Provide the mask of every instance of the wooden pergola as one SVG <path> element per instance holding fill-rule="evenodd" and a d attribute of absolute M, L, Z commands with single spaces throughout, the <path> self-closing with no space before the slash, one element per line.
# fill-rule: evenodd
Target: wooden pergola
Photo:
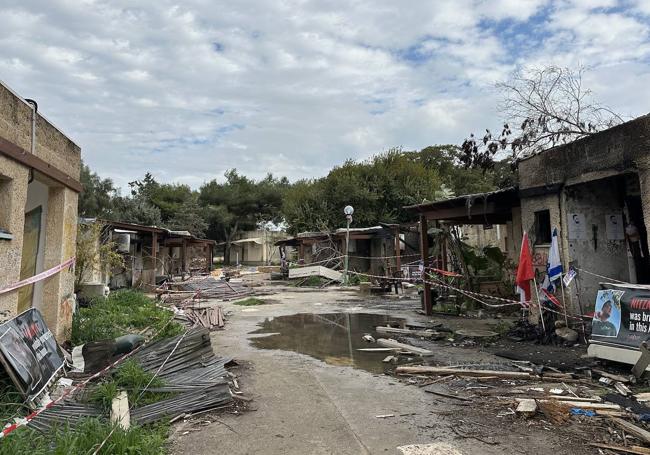
<path fill-rule="evenodd" d="M 521 206 L 517 187 L 512 187 L 490 192 L 466 195 L 435 202 L 430 202 L 404 207 L 405 209 L 418 214 L 420 227 L 420 243 L 421 259 L 426 269 L 429 259 L 429 222 L 433 222 L 436 226 L 443 222 L 450 224 L 465 225 L 483 225 L 504 224 L 512 220 L 512 209 Z M 424 288 L 423 309 L 427 315 L 432 315 L 433 307 L 431 299 L 431 285 L 423 274 Z"/>

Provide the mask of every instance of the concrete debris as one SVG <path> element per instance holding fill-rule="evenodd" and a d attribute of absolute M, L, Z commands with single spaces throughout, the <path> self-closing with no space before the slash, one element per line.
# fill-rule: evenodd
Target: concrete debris
<path fill-rule="evenodd" d="M 560 327 L 555 330 L 556 335 L 561 338 L 567 342 L 571 343 L 575 343 L 578 339 L 579 335 L 578 332 L 572 329 L 565 327 Z"/>
<path fill-rule="evenodd" d="M 521 415 L 527 418 L 531 417 L 535 415 L 537 411 L 537 402 L 533 399 L 523 399 L 519 401 L 516 409 L 516 413 Z"/>

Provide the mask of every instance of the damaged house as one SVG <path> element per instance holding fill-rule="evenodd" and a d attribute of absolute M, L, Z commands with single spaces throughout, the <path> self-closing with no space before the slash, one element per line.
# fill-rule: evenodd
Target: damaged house
<path fill-rule="evenodd" d="M 80 148 L 40 113 L 36 102 L 24 99 L 0 82 L 0 270 L 0 307 L 6 319 L 33 307 L 41 311 L 46 323 L 59 342 L 63 341 L 70 327 L 75 306 L 74 289 L 74 268 L 78 192 L 82 191 L 79 180 L 81 161 Z M 16 283 L 36 276 L 36 282 L 16 288 Z"/>
<path fill-rule="evenodd" d="M 93 248 L 99 249 L 99 243 L 111 243 L 113 249 L 122 256 L 123 264 L 108 271 L 98 254 L 89 255 L 92 263 L 85 266 L 78 287 L 82 295 L 88 297 L 105 294 L 107 287 L 111 289 L 128 288 L 149 288 L 167 279 L 179 276 L 209 273 L 212 267 L 215 241 L 197 238 L 187 231 L 176 231 L 163 228 L 116 221 L 89 219 L 81 219 L 80 224 L 100 224 L 102 234 L 95 240 Z"/>
<path fill-rule="evenodd" d="M 382 224 L 377 226 L 367 227 L 350 228 L 349 253 L 349 270 L 377 276 L 393 276 L 395 272 L 400 271 L 410 263 L 417 262 L 419 255 L 418 233 L 416 224 Z M 330 268 L 341 269 L 343 265 L 343 257 L 346 253 L 346 242 L 347 228 L 341 228 L 331 232 L 302 232 L 291 238 L 278 241 L 274 244 L 281 249 L 291 247 L 295 252 L 295 257 L 287 256 L 291 259 L 306 265 L 318 263 Z"/>

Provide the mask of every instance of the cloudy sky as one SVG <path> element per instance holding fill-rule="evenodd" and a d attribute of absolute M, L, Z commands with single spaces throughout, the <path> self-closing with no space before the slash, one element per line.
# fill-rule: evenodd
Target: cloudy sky
<path fill-rule="evenodd" d="M 578 0 L 568 1 L 520 0 L 436 0 L 403 2 L 391 0 L 240 0 L 228 2 L 209 0 L 102 1 L 88 0 L 0 0 L 0 79 L 23 96 L 36 99 L 43 114 L 81 146 L 84 160 L 96 171 L 122 185 L 149 170 L 160 180 L 186 183 L 196 187 L 234 167 L 256 178 L 270 172 L 294 179 L 320 176 L 347 158 L 362 159 L 397 145 L 411 150 L 438 143 L 460 143 L 470 132 L 500 125 L 493 84 L 519 66 L 556 64 L 566 66 L 589 65 L 588 84 L 599 99 L 627 117 L 650 112 L 650 0 Z"/>

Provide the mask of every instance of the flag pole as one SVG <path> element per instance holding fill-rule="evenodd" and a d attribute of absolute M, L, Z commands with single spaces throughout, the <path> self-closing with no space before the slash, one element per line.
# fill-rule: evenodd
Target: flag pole
<path fill-rule="evenodd" d="M 533 279 L 537 301 L 539 306 L 541 323 L 542 323 L 542 327 L 544 331 L 544 335 L 546 336 L 546 331 L 544 319 L 542 303 L 539 297 L 538 285 L 537 284 L 536 277 L 533 277 Z"/>
<path fill-rule="evenodd" d="M 565 296 L 565 291 L 563 279 L 562 275 L 560 275 L 561 292 L 564 309 L 564 315 L 566 327 L 569 328 L 568 318 L 567 313 L 567 302 Z"/>

